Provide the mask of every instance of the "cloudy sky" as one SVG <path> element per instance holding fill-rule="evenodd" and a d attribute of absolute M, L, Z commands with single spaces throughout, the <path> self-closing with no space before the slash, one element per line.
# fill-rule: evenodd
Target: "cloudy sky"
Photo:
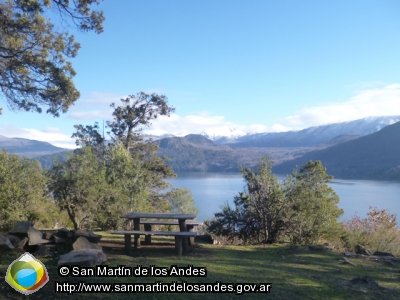
<path fill-rule="evenodd" d="M 222 135 L 295 130 L 318 125 L 358 119 L 370 116 L 400 115 L 400 2 L 396 0 L 325 1 L 215 0 L 190 1 L 184 0 L 113 1 L 106 0 L 98 7 L 105 12 L 104 34 L 73 32 L 82 49 L 72 63 L 78 75 L 73 79 L 82 96 L 67 113 L 56 119 L 50 115 L 7 110 L 4 100 L 0 105 L 5 108 L 0 118 L 0 135 L 42 140 L 64 148 L 74 148 L 74 140 L 70 138 L 76 124 L 91 125 L 111 119 L 111 103 L 141 91 L 166 95 L 170 104 L 177 109 L 170 117 L 157 119 L 146 132 L 153 134 L 169 133 L 179 135 L 205 132 L 211 135 Z"/>

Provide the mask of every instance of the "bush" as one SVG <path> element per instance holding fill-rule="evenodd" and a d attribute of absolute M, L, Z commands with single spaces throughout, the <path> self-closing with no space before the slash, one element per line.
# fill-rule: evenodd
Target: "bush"
<path fill-rule="evenodd" d="M 20 158 L 14 154 L 9 154 L 3 149 L 0 153 L 0 230 L 5 231 L 11 229 L 13 225 L 16 221 L 32 219 L 36 221 L 39 215 L 33 212 L 39 208 L 45 196 L 47 179 L 44 174 L 38 161 L 32 161 L 27 158 Z"/>
<path fill-rule="evenodd" d="M 396 256 L 400 254 L 400 232 L 397 228 L 396 214 L 390 214 L 388 209 L 379 210 L 375 207 L 370 207 L 370 211 L 367 218 L 362 219 L 357 215 L 353 216 L 349 221 L 342 223 L 344 231 L 342 238 L 342 243 L 345 248 L 350 251 L 354 251 L 357 244 L 360 244 L 373 251 L 378 251 L 389 252 Z"/>
<path fill-rule="evenodd" d="M 246 183 L 245 191 L 234 197 L 234 208 L 227 204 L 222 207 L 222 211 L 215 214 L 214 218 L 205 222 L 208 232 L 218 237 L 226 237 L 227 241 L 249 243 L 272 243 L 282 241 L 289 241 L 295 243 L 308 243 L 317 241 L 323 238 L 331 238 L 336 235 L 340 226 L 336 219 L 344 212 L 336 206 L 340 199 L 327 184 L 334 178 L 326 174 L 326 170 L 320 161 L 314 162 L 310 161 L 301 168 L 299 172 L 295 172 L 282 183 L 277 178 L 272 172 L 272 163 L 267 157 L 262 159 L 255 173 L 251 168 L 241 168 L 242 175 Z"/>

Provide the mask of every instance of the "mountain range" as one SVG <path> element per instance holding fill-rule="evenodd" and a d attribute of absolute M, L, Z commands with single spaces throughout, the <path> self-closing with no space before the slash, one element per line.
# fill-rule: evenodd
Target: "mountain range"
<path fill-rule="evenodd" d="M 272 160 L 275 166 L 274 171 L 278 173 L 291 173 L 296 166 L 300 166 L 309 160 L 320 159 L 328 169 L 328 173 L 340 178 L 400 179 L 398 175 L 400 151 L 400 144 L 399 129 L 400 115 L 390 117 L 371 117 L 358 120 L 312 127 L 298 131 L 274 133 L 264 133 L 219 137 L 214 136 L 210 140 L 205 133 L 201 135 L 191 134 L 181 137 L 171 135 L 157 136 L 144 136 L 153 139 L 159 146 L 159 156 L 165 155 L 171 159 L 169 163 L 177 172 L 186 171 L 238 171 L 240 166 L 255 167 L 262 156 L 268 155 Z M 0 135 L 0 148 L 6 148 L 9 152 L 34 158 L 39 160 L 44 168 L 51 168 L 55 155 L 61 160 L 66 160 L 66 154 L 69 150 L 53 146 L 49 143 L 19 138 L 7 138 Z"/>
<path fill-rule="evenodd" d="M 400 121 L 384 128 L 379 131 L 359 138 L 334 145 L 326 149 L 308 152 L 301 157 L 276 165 L 273 169 L 275 173 L 282 174 L 286 174 L 292 172 L 297 166 L 301 166 L 310 160 L 321 160 L 323 165 L 327 168 L 327 173 L 336 177 L 344 179 L 371 179 L 400 180 Z"/>
<path fill-rule="evenodd" d="M 231 137 L 221 137 L 214 140 L 216 144 L 226 144 L 235 147 L 313 147 L 342 135 L 347 135 L 364 136 L 376 132 L 385 127 L 400 121 L 400 116 L 385 116 L 381 117 L 369 117 L 353 121 L 344 122 L 318 126 L 308 128 L 298 131 L 294 131 L 274 133 L 261 133 L 246 135 L 232 139 Z"/>
<path fill-rule="evenodd" d="M 31 158 L 43 155 L 48 155 L 66 150 L 66 149 L 54 146 L 48 142 L 44 142 L 40 141 L 21 138 L 10 138 L 0 135 L 0 148 L 5 148 L 8 152 L 22 156 L 27 156 L 25 157 Z"/>

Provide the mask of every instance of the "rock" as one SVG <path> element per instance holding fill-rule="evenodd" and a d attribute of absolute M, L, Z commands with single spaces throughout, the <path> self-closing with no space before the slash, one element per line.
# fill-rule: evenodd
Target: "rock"
<path fill-rule="evenodd" d="M 96 244 L 92 243 L 89 242 L 88 239 L 82 236 L 80 236 L 73 244 L 72 246 L 73 250 L 88 249 L 93 249 L 102 250 L 102 247 Z"/>
<path fill-rule="evenodd" d="M 24 237 L 24 238 L 20 240 L 21 241 L 17 244 L 16 248 L 19 249 L 23 249 L 28 242 L 29 238 L 28 237 Z"/>
<path fill-rule="evenodd" d="M 64 238 L 59 237 L 55 235 L 52 237 L 54 238 L 54 242 L 57 244 L 62 244 L 67 242 L 68 241 Z"/>
<path fill-rule="evenodd" d="M 343 257 L 343 263 L 346 263 L 352 265 L 352 266 L 356 266 L 356 264 L 350 261 L 345 257 Z"/>
<path fill-rule="evenodd" d="M 28 233 L 29 242 L 28 244 L 29 246 L 42 244 L 49 243 L 49 241 L 42 238 L 43 234 L 42 232 L 32 227 L 30 227 L 27 233 Z"/>
<path fill-rule="evenodd" d="M 0 248 L 3 249 L 14 249 L 14 247 L 10 241 L 8 237 L 2 234 L 0 234 Z"/>
<path fill-rule="evenodd" d="M 42 245 L 38 245 L 38 249 L 32 254 L 36 257 L 52 257 L 54 253 L 55 249 L 54 250 L 55 246 L 54 244 L 40 244 Z"/>
<path fill-rule="evenodd" d="M 85 237 L 89 242 L 97 244 L 101 239 L 102 237 L 103 236 L 99 235 L 96 234 L 92 232 L 94 231 L 89 230 L 76 230 L 74 234 L 74 236 L 79 237 Z"/>
<path fill-rule="evenodd" d="M 55 233 L 54 232 L 50 232 L 46 231 L 47 232 L 43 232 L 43 234 L 42 238 L 47 240 L 51 240 L 53 237 Z"/>
<path fill-rule="evenodd" d="M 394 255 L 388 252 L 385 252 L 377 251 L 373 253 L 373 256 L 383 256 L 394 257 Z"/>
<path fill-rule="evenodd" d="M 350 280 L 350 283 L 354 285 L 360 285 L 367 286 L 371 288 L 377 288 L 379 287 L 375 280 L 368 276 L 363 276 L 365 277 L 357 277 Z"/>
<path fill-rule="evenodd" d="M 361 254 L 365 255 L 372 256 L 372 251 L 371 251 L 367 249 L 363 246 L 359 244 L 355 246 L 356 250 L 356 254 Z"/>
<path fill-rule="evenodd" d="M 28 232 L 31 227 L 31 222 L 27 221 L 17 221 L 14 226 L 9 232 L 10 233 L 19 236 L 28 236 Z"/>
<path fill-rule="evenodd" d="M 20 241 L 20 238 L 14 235 L 8 234 L 4 234 L 4 236 L 5 236 L 10 240 L 11 244 L 15 247 L 17 247 Z"/>
<path fill-rule="evenodd" d="M 58 236 L 57 237 L 65 239 L 72 238 L 73 234 L 73 233 L 69 231 L 69 230 L 65 228 L 62 228 L 58 230 L 54 235 L 54 236 Z"/>
<path fill-rule="evenodd" d="M 92 249 L 83 249 L 79 250 L 74 250 L 64 255 L 61 255 L 58 262 L 58 265 L 77 265 L 86 267 L 90 267 L 104 263 L 107 259 L 106 255 L 100 250 Z"/>

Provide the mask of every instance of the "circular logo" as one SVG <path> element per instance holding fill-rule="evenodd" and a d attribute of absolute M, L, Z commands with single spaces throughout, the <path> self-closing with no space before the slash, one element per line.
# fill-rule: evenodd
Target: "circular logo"
<path fill-rule="evenodd" d="M 30 253 L 27 252 L 22 255 L 19 258 L 9 265 L 6 276 L 6 282 L 17 291 L 23 294 L 27 295 L 31 294 L 35 292 L 45 285 L 49 280 L 47 271 L 45 266 Z"/>

